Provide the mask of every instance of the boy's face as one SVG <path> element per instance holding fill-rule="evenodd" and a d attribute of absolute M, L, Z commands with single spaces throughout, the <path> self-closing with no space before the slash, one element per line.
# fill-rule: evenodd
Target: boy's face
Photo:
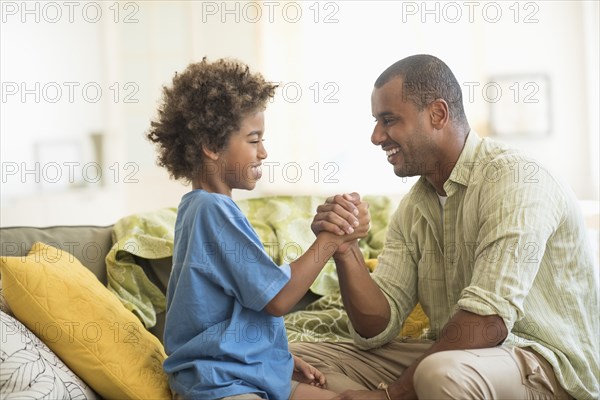
<path fill-rule="evenodd" d="M 241 189 L 252 190 L 262 175 L 261 166 L 262 160 L 267 157 L 267 153 L 263 144 L 264 124 L 264 112 L 260 111 L 248 114 L 242 119 L 239 130 L 235 132 L 231 135 L 225 148 L 220 152 L 219 161 L 221 172 L 221 179 L 225 190 L 231 193 L 231 189 Z"/>

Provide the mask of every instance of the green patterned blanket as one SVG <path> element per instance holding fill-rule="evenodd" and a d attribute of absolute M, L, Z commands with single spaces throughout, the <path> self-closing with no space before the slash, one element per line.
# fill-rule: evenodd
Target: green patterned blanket
<path fill-rule="evenodd" d="M 317 206 L 323 203 L 327 197 L 317 196 L 273 196 L 261 198 L 240 200 L 236 202 L 257 232 L 267 251 L 278 265 L 292 262 L 302 254 L 311 245 L 315 238 L 310 228 Z M 364 200 L 368 202 L 371 215 L 371 228 L 367 237 L 359 241 L 359 246 L 365 259 L 376 258 L 383 248 L 387 223 L 395 207 L 387 196 L 365 196 Z M 312 292 L 322 296 L 333 293 L 338 290 L 338 281 L 334 263 L 330 260 L 310 288 Z"/>
<path fill-rule="evenodd" d="M 171 257 L 173 253 L 173 243 L 176 208 L 168 208 L 153 212 L 136 214 L 121 219 L 113 226 L 113 246 L 106 257 L 108 288 L 117 295 L 126 308 L 135 313 L 148 329 L 156 325 L 156 315 L 166 310 L 166 301 L 164 293 L 152 282 L 137 261 L 135 257 L 150 260 L 156 260 Z"/>
<path fill-rule="evenodd" d="M 139 263 L 138 259 L 155 260 L 172 256 L 174 227 L 176 215 L 175 207 L 148 213 L 137 214 L 123 218 L 114 225 L 113 234 L 114 245 L 106 259 L 109 289 L 117 295 L 126 307 L 137 315 L 148 329 L 156 324 L 156 314 L 165 310 L 165 297 L 163 292 L 151 282 Z M 324 203 L 325 197 L 317 196 L 274 196 L 235 201 L 257 232 L 267 251 L 277 264 L 292 262 L 307 249 L 314 239 L 310 224 L 318 205 Z M 316 321 L 322 316 L 325 325 L 335 326 L 335 336 L 322 331 L 323 337 L 345 338 L 347 330 L 347 322 L 341 321 L 342 309 L 335 267 L 331 259 L 311 287 L 311 291 L 324 297 L 313 305 L 311 310 L 304 311 L 304 320 L 296 313 L 286 317 L 290 326 L 299 325 L 290 331 L 300 335 L 320 337 L 322 328 L 311 330 L 307 318 Z M 387 196 L 365 196 L 364 200 L 370 202 L 371 230 L 367 237 L 358 242 L 365 259 L 376 258 L 383 246 L 387 222 L 395 206 Z"/>

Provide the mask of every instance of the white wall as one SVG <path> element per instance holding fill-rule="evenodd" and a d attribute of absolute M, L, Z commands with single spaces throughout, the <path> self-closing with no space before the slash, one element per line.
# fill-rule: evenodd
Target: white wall
<path fill-rule="evenodd" d="M 415 179 L 401 180 L 394 176 L 381 151 L 368 141 L 373 125 L 370 109 L 370 95 L 374 79 L 391 63 L 414 52 L 438 55 L 453 69 L 464 90 L 475 83 L 478 89 L 500 76 L 515 74 L 545 74 L 550 78 L 551 94 L 548 100 L 539 94 L 540 103 L 549 107 L 553 130 L 548 136 L 503 138 L 566 176 L 579 198 L 598 200 L 598 3 L 592 1 L 492 2 L 375 2 L 359 1 L 250 3 L 246 2 L 126 1 L 118 2 L 75 2 L 72 11 L 62 2 L 2 2 L 1 68 L 2 96 L 0 152 L 2 169 L 0 225 L 109 224 L 127 214 L 175 205 L 188 188 L 169 180 L 167 173 L 156 167 L 154 150 L 144 137 L 161 95 L 161 87 L 189 63 L 207 56 L 211 59 L 227 56 L 239 58 L 281 85 L 274 102 L 268 107 L 266 141 L 270 165 L 255 191 L 234 193 L 238 197 L 274 194 L 328 194 L 352 189 L 363 193 L 404 193 Z M 464 103 L 472 126 L 482 134 L 490 134 L 490 100 L 480 89 Z M 90 134 L 103 133 L 103 160 L 95 159 Z M 95 183 L 96 169 L 89 167 L 98 161 L 104 180 Z M 58 86 L 64 91 L 60 100 L 52 90 Z M 514 94 L 503 82 L 503 97 Z M 56 179 L 56 165 L 61 166 L 62 179 Z M 100 87 L 103 95 L 94 97 L 93 89 Z M 31 92 L 22 98 L 21 84 Z M 74 87 L 73 98 L 69 98 L 68 87 Z"/>

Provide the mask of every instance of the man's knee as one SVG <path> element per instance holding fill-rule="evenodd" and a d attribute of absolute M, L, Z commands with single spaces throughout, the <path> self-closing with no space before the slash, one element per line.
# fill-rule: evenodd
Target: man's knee
<path fill-rule="evenodd" d="M 471 351 L 462 350 L 446 351 L 432 354 L 422 360 L 416 370 L 413 381 L 418 397 L 423 399 L 436 398 L 461 399 L 468 398 L 523 398 L 526 394 L 521 384 L 521 376 L 517 366 L 506 350 L 499 348 L 490 348 Z"/>
<path fill-rule="evenodd" d="M 419 364 L 414 374 L 413 383 L 416 393 L 420 399 L 447 398 L 452 398 L 450 394 L 455 393 L 458 388 L 456 388 L 457 383 L 455 377 L 457 369 L 457 365 L 455 365 L 455 358 L 451 356 L 450 352 L 438 352 L 430 355 L 424 358 Z"/>
<path fill-rule="evenodd" d="M 469 362 L 470 356 L 463 351 L 445 351 L 429 355 L 421 361 L 414 374 L 413 383 L 418 397 L 422 399 L 431 399 L 442 398 L 453 399 L 476 398 L 493 398 L 495 391 L 492 385 L 478 370 L 476 365 Z"/>

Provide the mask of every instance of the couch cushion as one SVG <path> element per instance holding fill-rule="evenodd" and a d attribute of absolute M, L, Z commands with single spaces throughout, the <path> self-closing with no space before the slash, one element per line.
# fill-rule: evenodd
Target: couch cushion
<path fill-rule="evenodd" d="M 14 227 L 0 228 L 0 257 L 18 257 L 27 255 L 34 242 L 46 243 L 70 253 L 95 274 L 102 283 L 106 284 L 107 280 L 105 262 L 105 258 L 112 245 L 112 226 L 56 226 L 43 228 L 35 227 Z"/>
<path fill-rule="evenodd" d="M 93 274 L 65 251 L 40 243 L 35 243 L 27 257 L 0 257 L 0 266 L 4 294 L 15 316 L 51 348 L 71 369 L 104 398 L 161 399 L 171 398 L 166 375 L 162 369 L 162 363 L 166 357 L 160 341 L 147 331 L 138 319 L 122 305 L 116 296 L 100 283 Z"/>

